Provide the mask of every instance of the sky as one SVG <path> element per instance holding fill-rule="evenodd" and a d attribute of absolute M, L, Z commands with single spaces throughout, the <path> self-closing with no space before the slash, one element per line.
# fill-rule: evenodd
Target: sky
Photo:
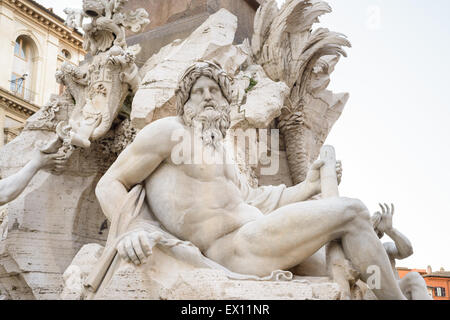
<path fill-rule="evenodd" d="M 445 183 L 450 182 L 450 105 L 448 95 L 450 91 L 450 23 L 448 16 L 450 0 L 327 0 L 333 9 L 333 13 L 323 16 L 319 25 L 346 35 L 352 43 L 352 48 L 347 50 L 348 57 L 341 60 L 332 76 L 329 89 L 338 92 L 350 92 L 350 99 L 342 115 L 331 132 L 326 143 L 335 146 L 338 158 L 342 160 L 344 171 L 340 191 L 341 195 L 361 199 L 372 213 L 378 210 L 378 202 L 395 204 L 394 226 L 411 240 L 415 252 L 412 257 L 398 262 L 396 266 L 425 269 L 430 264 L 435 271 L 443 268 L 450 271 L 450 187 Z M 64 17 L 62 10 L 66 7 L 81 7 L 81 1 L 65 0 L 37 0 L 45 6 L 53 7 L 56 13 Z M 390 241 L 386 236 L 382 241 Z"/>

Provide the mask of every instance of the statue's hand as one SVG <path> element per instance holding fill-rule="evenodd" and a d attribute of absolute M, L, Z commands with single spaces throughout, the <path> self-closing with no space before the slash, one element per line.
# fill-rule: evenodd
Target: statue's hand
<path fill-rule="evenodd" d="M 387 204 L 381 205 L 383 204 L 379 204 L 382 210 L 381 215 L 381 220 L 377 228 L 380 232 L 384 233 L 388 232 L 393 229 L 393 224 L 392 220 L 393 220 L 394 209 L 395 209 L 393 204 L 392 203 L 390 208 Z"/>
<path fill-rule="evenodd" d="M 67 160 L 63 158 L 65 154 L 61 153 L 53 153 L 49 154 L 39 150 L 36 150 L 32 161 L 35 161 L 36 164 L 39 169 L 43 169 L 54 170 L 59 171 L 64 169 L 67 162 Z"/>
<path fill-rule="evenodd" d="M 320 168 L 321 169 L 326 162 L 323 160 L 316 160 L 312 165 L 309 171 L 305 180 L 305 186 L 306 188 L 311 194 L 316 195 L 320 193 L 321 191 Z"/>
<path fill-rule="evenodd" d="M 38 169 L 47 169 L 51 171 L 60 172 L 65 169 L 66 163 L 67 165 L 67 160 L 63 151 L 60 151 L 60 147 L 62 146 L 62 141 L 57 137 L 47 144 L 42 145 L 43 142 L 38 142 L 38 148 L 34 152 L 32 159 Z"/>
<path fill-rule="evenodd" d="M 321 191 L 320 169 L 322 168 L 325 163 L 324 160 L 318 160 L 313 163 L 313 164 L 310 169 L 310 170 L 307 175 L 305 182 L 306 183 L 306 187 L 311 193 L 315 195 L 320 193 Z M 339 184 L 341 183 L 343 169 L 342 168 L 342 162 L 337 160 L 336 165 L 336 173 L 338 185 Z"/>
<path fill-rule="evenodd" d="M 120 257 L 127 262 L 131 262 L 136 265 L 140 265 L 144 263 L 148 257 L 152 254 L 152 250 L 153 246 L 149 237 L 148 232 L 142 231 L 137 231 L 127 236 L 118 243 L 117 249 Z"/>

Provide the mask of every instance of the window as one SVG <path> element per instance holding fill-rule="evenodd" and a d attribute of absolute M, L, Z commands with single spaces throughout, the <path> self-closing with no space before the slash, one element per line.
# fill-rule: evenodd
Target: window
<path fill-rule="evenodd" d="M 27 60 L 26 47 L 26 46 L 22 38 L 19 37 L 16 41 L 15 44 L 14 52 L 16 56 L 24 60 Z"/>
<path fill-rule="evenodd" d="M 15 94 L 23 95 L 24 93 L 25 81 L 25 77 L 23 76 L 18 75 L 14 73 L 11 75 L 10 88 L 11 91 L 17 93 Z"/>
<path fill-rule="evenodd" d="M 446 297 L 446 295 L 445 288 L 441 287 L 435 287 L 434 289 L 434 293 L 436 297 Z"/>
<path fill-rule="evenodd" d="M 71 55 L 69 51 L 65 49 L 62 49 L 61 54 L 65 59 L 69 60 L 71 59 Z"/>

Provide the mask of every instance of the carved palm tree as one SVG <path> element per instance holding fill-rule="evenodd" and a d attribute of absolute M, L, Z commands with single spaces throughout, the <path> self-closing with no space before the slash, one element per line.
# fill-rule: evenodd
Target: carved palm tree
<path fill-rule="evenodd" d="M 327 117 L 332 114 L 323 132 L 315 132 L 314 145 L 308 145 L 305 138 L 306 130 L 311 129 L 309 114 L 311 110 L 307 108 L 310 101 L 325 91 L 329 81 L 329 75 L 332 71 L 340 56 L 347 56 L 342 48 L 351 46 L 350 42 L 341 34 L 330 31 L 324 28 L 319 28 L 313 31 L 311 26 L 318 21 L 318 17 L 333 10 L 326 2 L 309 0 L 288 0 L 279 10 L 275 0 L 268 0 L 261 5 L 255 17 L 254 34 L 252 41 L 252 48 L 255 61 L 263 67 L 267 75 L 274 81 L 282 81 L 287 84 L 291 91 L 281 115 L 278 119 L 278 126 L 285 140 L 287 155 L 292 179 L 295 184 L 302 182 L 305 178 L 310 165 L 318 155 L 321 147 L 332 126 L 339 116 L 348 98 L 348 94 L 331 97 L 332 105 L 320 116 Z"/>

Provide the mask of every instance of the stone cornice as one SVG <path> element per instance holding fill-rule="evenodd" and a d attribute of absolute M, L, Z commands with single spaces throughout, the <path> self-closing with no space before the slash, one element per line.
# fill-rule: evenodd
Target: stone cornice
<path fill-rule="evenodd" d="M 83 35 L 77 31 L 66 26 L 63 19 L 55 14 L 36 2 L 31 0 L 0 0 L 0 3 L 4 3 L 9 5 L 18 11 L 27 16 L 44 27 L 50 29 L 58 35 L 62 39 L 80 50 L 83 50 Z"/>
<path fill-rule="evenodd" d="M 15 113 L 23 116 L 24 115 L 28 117 L 32 115 L 39 110 L 39 107 L 21 98 L 16 96 L 10 92 L 0 87 L 0 103 L 5 106 L 11 111 Z"/>

